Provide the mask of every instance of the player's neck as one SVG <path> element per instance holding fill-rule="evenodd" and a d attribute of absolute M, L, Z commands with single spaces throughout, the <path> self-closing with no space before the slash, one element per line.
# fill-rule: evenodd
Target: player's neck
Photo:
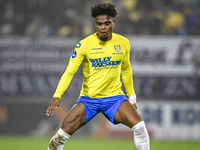
<path fill-rule="evenodd" d="M 104 36 L 99 36 L 99 34 L 97 32 L 97 36 L 101 41 L 105 42 L 108 41 L 112 39 L 112 32 L 109 36 L 103 37 Z"/>

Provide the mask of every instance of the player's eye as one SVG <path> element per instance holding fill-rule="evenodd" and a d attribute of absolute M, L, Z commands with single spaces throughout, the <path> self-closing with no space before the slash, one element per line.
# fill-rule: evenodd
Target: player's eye
<path fill-rule="evenodd" d="M 97 26 L 101 26 L 103 24 L 99 22 L 96 22 L 96 23 Z"/>
<path fill-rule="evenodd" d="M 112 22 L 109 21 L 105 22 L 105 26 L 106 24 L 107 26 L 111 24 L 110 23 Z"/>

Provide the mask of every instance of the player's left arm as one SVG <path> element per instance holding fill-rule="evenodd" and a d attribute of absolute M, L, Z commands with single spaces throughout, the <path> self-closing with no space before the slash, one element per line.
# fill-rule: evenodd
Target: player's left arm
<path fill-rule="evenodd" d="M 136 103 L 136 94 L 134 88 L 133 80 L 133 76 L 130 60 L 130 44 L 127 48 L 127 51 L 125 56 L 122 62 L 121 71 L 122 79 L 124 86 L 126 90 L 127 96 L 129 97 L 129 101 L 133 106 L 137 108 Z"/>

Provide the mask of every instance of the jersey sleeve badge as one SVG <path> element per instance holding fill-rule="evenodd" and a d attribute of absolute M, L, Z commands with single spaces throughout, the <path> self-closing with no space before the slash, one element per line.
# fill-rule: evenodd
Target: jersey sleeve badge
<path fill-rule="evenodd" d="M 79 48 L 81 47 L 81 43 L 79 43 L 74 47 Z"/>
<path fill-rule="evenodd" d="M 75 58 L 77 55 L 77 51 L 75 50 L 73 50 L 72 54 L 72 58 Z"/>

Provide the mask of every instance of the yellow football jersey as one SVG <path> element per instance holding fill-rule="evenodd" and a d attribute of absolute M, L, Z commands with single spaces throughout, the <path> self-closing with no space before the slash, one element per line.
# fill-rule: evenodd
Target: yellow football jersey
<path fill-rule="evenodd" d="M 112 33 L 112 39 L 108 41 L 102 41 L 98 38 L 96 33 L 89 36 L 78 43 L 72 53 L 66 72 L 62 77 L 55 93 L 53 97 L 61 97 L 64 92 L 68 87 L 69 83 L 80 65 L 82 64 L 83 74 L 84 80 L 82 85 L 82 89 L 79 96 L 87 96 L 92 98 L 101 97 L 105 97 L 118 95 L 125 94 L 121 89 L 122 84 L 121 81 L 121 74 L 122 76 L 123 82 L 128 96 L 131 96 L 135 94 L 133 86 L 132 75 L 132 71 L 129 58 L 130 56 L 130 44 L 128 39 L 118 34 Z M 71 77 L 68 76 L 71 75 Z"/>

